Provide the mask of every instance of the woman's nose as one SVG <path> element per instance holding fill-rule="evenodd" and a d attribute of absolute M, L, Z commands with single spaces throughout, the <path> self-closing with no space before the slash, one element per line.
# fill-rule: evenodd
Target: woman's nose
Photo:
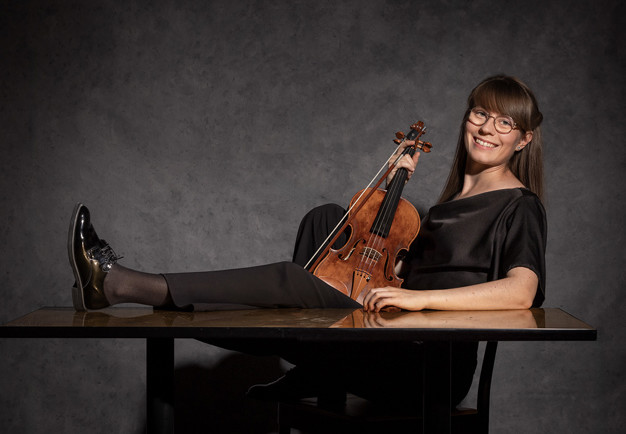
<path fill-rule="evenodd" d="M 487 120 L 487 122 L 480 127 L 480 131 L 481 133 L 485 133 L 493 135 L 497 132 L 495 128 L 495 118 L 494 118 L 490 116 Z"/>

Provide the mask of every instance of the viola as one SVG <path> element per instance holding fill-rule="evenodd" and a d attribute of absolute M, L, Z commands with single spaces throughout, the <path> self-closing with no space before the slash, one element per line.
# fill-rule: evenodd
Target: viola
<path fill-rule="evenodd" d="M 352 199 L 344 221 L 337 226 L 323 245 L 323 252 L 318 251 L 305 267 L 316 276 L 343 293 L 356 300 L 365 288 L 372 288 L 388 286 L 400 287 L 403 281 L 395 272 L 395 266 L 400 256 L 407 251 L 411 243 L 417 236 L 420 226 L 420 217 L 415 207 L 401 196 L 408 177 L 408 171 L 403 168 L 398 169 L 386 191 L 378 188 L 391 172 L 403 155 L 413 155 L 417 148 L 428 154 L 433 146 L 418 139 L 425 133 L 424 123 L 420 121 L 412 125 L 409 133 L 397 132 L 394 142 L 399 145 L 407 140 L 415 140 L 414 146 L 407 146 L 401 155 L 392 162 L 375 186 L 366 188 L 358 192 Z M 342 233 L 349 228 L 348 241 L 336 250 L 331 247 Z"/>

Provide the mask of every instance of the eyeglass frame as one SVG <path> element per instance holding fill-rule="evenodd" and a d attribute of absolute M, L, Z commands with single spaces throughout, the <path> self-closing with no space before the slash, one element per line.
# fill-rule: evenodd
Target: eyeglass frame
<path fill-rule="evenodd" d="M 519 129 L 517 123 L 509 116 L 503 116 L 505 115 L 498 116 L 494 116 L 485 110 L 480 108 L 481 111 L 484 111 L 487 116 L 485 120 L 482 124 L 478 124 L 470 120 L 471 113 L 476 113 L 473 111 L 480 107 L 473 107 L 468 113 L 467 117 L 467 121 L 478 127 L 482 127 L 482 126 L 486 125 L 490 118 L 493 118 L 494 123 L 494 127 L 499 134 L 507 134 L 511 133 L 515 129 Z M 502 132 L 498 130 L 498 125 L 496 121 L 499 118 L 505 118 L 511 120 L 513 124 L 510 130 L 506 132 Z"/>

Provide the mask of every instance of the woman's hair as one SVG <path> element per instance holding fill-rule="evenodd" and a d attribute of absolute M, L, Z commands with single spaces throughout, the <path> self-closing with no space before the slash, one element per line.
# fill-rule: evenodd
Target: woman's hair
<path fill-rule="evenodd" d="M 464 142 L 466 122 L 471 109 L 477 106 L 512 118 L 523 134 L 529 131 L 533 132 L 532 141 L 525 146 L 521 151 L 516 151 L 509 161 L 509 168 L 516 177 L 530 190 L 543 200 L 543 170 L 541 124 L 543 117 L 538 108 L 537 102 L 531 90 L 517 78 L 503 75 L 498 75 L 486 79 L 473 89 L 468 98 L 468 105 L 462 122 L 454 161 L 445 186 L 439 199 L 439 203 L 449 200 L 455 195 L 460 192 L 463 186 L 467 152 Z"/>

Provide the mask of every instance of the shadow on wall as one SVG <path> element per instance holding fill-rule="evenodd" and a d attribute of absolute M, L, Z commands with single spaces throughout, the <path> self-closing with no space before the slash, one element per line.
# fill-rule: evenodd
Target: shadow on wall
<path fill-rule="evenodd" d="M 193 364 L 175 368 L 175 432 L 181 434 L 204 433 L 208 432 L 229 434 L 250 433 L 268 433 L 277 432 L 276 415 L 276 404 L 257 401 L 245 397 L 246 390 L 253 384 L 266 383 L 274 380 L 283 374 L 278 357 L 265 357 L 251 356 L 239 353 L 235 353 L 223 358 L 217 365 L 209 367 Z"/>

